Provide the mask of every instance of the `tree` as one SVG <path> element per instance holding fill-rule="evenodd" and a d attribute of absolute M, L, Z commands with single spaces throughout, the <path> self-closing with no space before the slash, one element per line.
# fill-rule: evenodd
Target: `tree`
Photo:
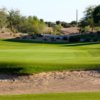
<path fill-rule="evenodd" d="M 22 16 L 21 19 L 20 24 L 18 26 L 18 31 L 23 33 L 27 33 L 31 31 L 30 30 L 33 28 L 31 27 L 32 25 L 31 26 L 26 17 Z"/>
<path fill-rule="evenodd" d="M 61 26 L 65 28 L 71 27 L 70 26 L 70 24 L 65 22 L 61 22 Z"/>
<path fill-rule="evenodd" d="M 53 28 L 53 30 L 54 34 L 60 34 L 62 26 L 59 24 L 60 25 L 55 25 Z"/>
<path fill-rule="evenodd" d="M 39 19 L 35 16 L 31 16 L 27 17 L 22 16 L 20 19 L 21 19 L 19 24 L 18 25 L 18 31 L 24 33 L 29 33 L 34 34 L 35 33 L 36 34 L 43 33 L 45 25 L 44 21 L 42 20 L 44 19 Z"/>
<path fill-rule="evenodd" d="M 8 22 L 8 26 L 11 30 L 13 32 L 17 32 L 17 28 L 20 23 L 21 17 L 20 12 L 18 10 L 14 11 L 16 10 L 12 10 L 8 11 L 8 17 L 7 18 Z"/>
<path fill-rule="evenodd" d="M 90 6 L 86 9 L 85 14 L 85 19 L 90 27 L 91 27 L 93 33 L 94 27 L 93 14 L 93 12 L 95 7 L 94 6 Z"/>
<path fill-rule="evenodd" d="M 85 27 L 91 27 L 90 28 L 90 29 L 89 28 L 88 28 L 89 30 L 90 31 L 91 28 L 91 31 L 93 32 L 94 28 L 94 23 L 93 16 L 93 12 L 95 7 L 94 6 L 90 6 L 83 12 L 85 13 L 85 17 L 83 18 L 82 19 L 79 24 L 79 25 L 81 28 L 81 30 L 84 30 L 86 28 L 87 31 L 87 28 Z"/>
<path fill-rule="evenodd" d="M 44 20 L 42 19 L 39 20 L 41 21 L 39 22 L 44 23 Z"/>
<path fill-rule="evenodd" d="M 39 29 L 40 33 L 43 33 L 46 26 L 43 19 L 40 19 L 39 24 Z"/>
<path fill-rule="evenodd" d="M 83 18 L 79 23 L 80 31 L 81 32 L 87 32 L 87 30 L 88 32 L 87 27 L 89 27 L 89 23 L 87 22 L 88 21 Z"/>
<path fill-rule="evenodd" d="M 77 23 L 76 21 L 72 21 L 71 23 L 70 21 L 70 25 L 73 27 L 74 27 L 78 24 Z"/>
<path fill-rule="evenodd" d="M 60 21 L 56 21 L 56 24 L 59 25 L 62 23 Z"/>
<path fill-rule="evenodd" d="M 43 33 L 44 26 L 44 22 L 43 19 L 39 19 L 35 16 L 33 16 L 33 25 L 34 33 L 39 34 L 39 33 Z"/>
<path fill-rule="evenodd" d="M 54 27 L 55 25 L 55 23 L 51 22 L 45 22 L 45 24 L 49 27 Z"/>
<path fill-rule="evenodd" d="M 6 9 L 4 8 L 2 9 L 0 9 L 0 26 L 1 30 L 2 28 L 7 26 L 7 18 Z"/>
<path fill-rule="evenodd" d="M 96 7 L 95 8 L 93 12 L 93 19 L 95 24 L 99 24 L 100 26 L 100 5 L 99 5 Z"/>

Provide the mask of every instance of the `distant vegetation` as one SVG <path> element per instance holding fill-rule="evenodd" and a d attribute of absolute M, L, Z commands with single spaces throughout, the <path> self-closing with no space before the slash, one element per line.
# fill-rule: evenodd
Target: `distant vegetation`
<path fill-rule="evenodd" d="M 62 26 L 63 25 L 54 23 L 51 25 L 49 25 L 49 22 L 44 22 L 44 20 L 42 19 L 40 19 L 36 16 L 31 16 L 25 17 L 27 16 L 23 16 L 19 13 L 21 12 L 17 10 L 12 10 L 8 11 L 5 9 L 0 9 L 0 30 L 3 30 L 8 29 L 12 32 L 14 33 L 18 32 L 25 33 L 37 34 L 44 33 L 50 33 L 59 34 L 60 31 L 62 27 Z M 48 28 L 50 27 L 53 29 Z"/>
<path fill-rule="evenodd" d="M 54 22 L 46 22 L 42 19 L 40 19 L 36 16 L 26 16 L 28 17 L 21 15 L 20 11 L 16 10 L 12 10 L 8 11 L 9 10 L 2 8 L 4 9 L 0 9 L 0 31 L 3 32 L 4 32 L 6 28 L 7 31 L 10 31 L 14 33 L 19 32 L 23 33 L 27 33 L 38 34 L 43 33 L 56 34 L 60 34 L 61 32 L 61 28 L 65 28 L 73 26 L 76 26 L 77 24 L 77 22 L 75 21 L 70 22 L 70 23 L 58 21 Z M 97 6 L 93 6 L 89 7 L 86 9 L 84 18 L 79 22 L 80 31 L 83 32 L 97 30 L 95 31 L 100 31 L 100 5 Z"/>

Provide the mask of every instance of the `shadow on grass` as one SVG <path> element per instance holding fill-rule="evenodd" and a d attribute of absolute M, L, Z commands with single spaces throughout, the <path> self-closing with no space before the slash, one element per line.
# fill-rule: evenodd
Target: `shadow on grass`
<path fill-rule="evenodd" d="M 7 74 L 21 74 L 21 71 L 24 69 L 20 67 L 18 68 L 19 67 L 14 68 L 10 67 L 0 67 L 0 74 L 6 73 Z"/>
<path fill-rule="evenodd" d="M 96 44 L 100 44 L 100 42 L 81 42 L 79 43 L 73 43 L 63 45 L 65 46 L 80 46 L 91 45 Z"/>
<path fill-rule="evenodd" d="M 4 68 L 0 67 L 0 80 L 3 80 L 1 81 L 5 80 L 9 80 L 13 81 L 20 76 L 26 76 L 31 75 L 26 73 L 27 74 L 23 73 L 20 72 L 24 69 L 22 68 L 6 68 L 8 67 Z"/>
<path fill-rule="evenodd" d="M 100 40 L 99 42 L 74 42 L 76 43 L 70 42 L 69 43 L 67 42 L 62 41 L 64 42 L 51 41 L 53 42 L 47 41 L 39 41 L 29 40 L 25 40 L 11 39 L 6 39 L 2 41 L 14 42 L 23 43 L 27 43 L 38 44 L 42 43 L 40 44 L 56 44 L 64 46 L 68 46 L 66 47 L 71 46 L 82 46 L 87 45 L 100 44 Z"/>
<path fill-rule="evenodd" d="M 3 41 L 13 42 L 26 43 L 30 43 L 35 44 L 33 43 L 38 44 L 42 43 L 45 44 L 67 44 L 69 42 L 64 41 L 60 42 L 54 41 L 50 42 L 52 41 L 40 41 L 30 40 L 26 40 L 14 39 L 4 39 Z"/>

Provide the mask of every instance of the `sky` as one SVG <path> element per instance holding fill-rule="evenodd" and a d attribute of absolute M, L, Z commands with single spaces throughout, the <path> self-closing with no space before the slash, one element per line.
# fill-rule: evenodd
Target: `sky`
<path fill-rule="evenodd" d="M 11 9 L 20 10 L 21 14 L 25 16 L 30 16 L 28 15 L 36 16 L 41 19 L 44 19 L 46 21 L 50 21 L 54 22 L 58 20 L 63 21 L 69 22 L 75 20 L 76 20 L 76 9 L 78 9 L 78 13 L 79 21 L 84 15 L 83 11 L 89 6 L 92 5 L 96 5 L 100 4 L 100 0 L 0 0 L 0 8 L 6 7 L 9 11 Z"/>

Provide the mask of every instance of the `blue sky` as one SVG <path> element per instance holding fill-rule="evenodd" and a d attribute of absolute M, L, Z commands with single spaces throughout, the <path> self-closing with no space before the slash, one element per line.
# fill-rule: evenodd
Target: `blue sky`
<path fill-rule="evenodd" d="M 100 0 L 0 0 L 0 8 L 5 7 L 8 9 L 18 9 L 22 12 L 20 13 L 27 16 L 30 15 L 34 15 L 40 17 L 38 18 L 42 18 L 46 21 L 54 21 L 59 20 L 69 22 L 76 19 L 75 17 L 76 9 L 78 9 L 79 13 L 79 19 L 83 17 L 83 12 L 85 9 L 86 8 L 90 5 L 96 5 L 100 4 Z"/>

